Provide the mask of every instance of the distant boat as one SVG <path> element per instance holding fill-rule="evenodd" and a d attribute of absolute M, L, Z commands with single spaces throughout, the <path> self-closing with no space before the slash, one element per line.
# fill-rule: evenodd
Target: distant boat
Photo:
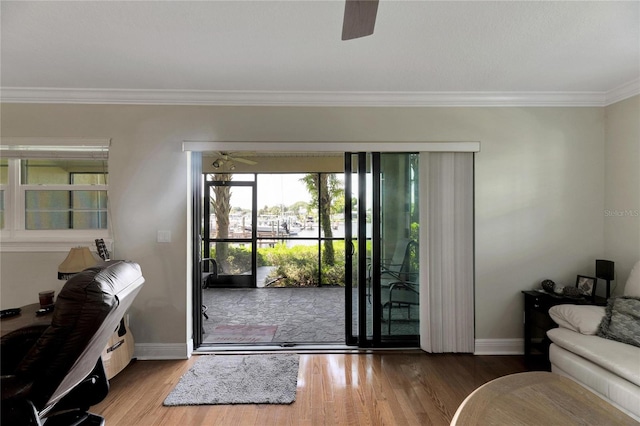
<path fill-rule="evenodd" d="M 278 235 L 282 235 L 295 236 L 300 232 L 301 228 L 294 227 L 290 227 L 285 223 L 281 223 L 277 225 L 274 223 L 259 223 L 257 227 L 257 233 L 269 233 Z M 244 227 L 246 231 L 251 231 L 253 226 L 249 225 Z"/>

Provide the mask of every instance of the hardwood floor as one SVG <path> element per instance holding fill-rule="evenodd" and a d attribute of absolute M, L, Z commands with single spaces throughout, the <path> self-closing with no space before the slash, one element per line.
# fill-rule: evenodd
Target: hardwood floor
<path fill-rule="evenodd" d="M 455 354 L 397 353 L 380 352 L 364 354 L 301 354 L 296 401 L 290 405 L 221 405 L 164 407 L 161 403 L 196 359 L 173 361 L 138 361 L 131 364 L 111 381 L 111 391 L 103 402 L 91 408 L 92 412 L 104 416 L 108 426 L 125 425 L 431 425 L 448 425 L 460 403 L 477 387 L 497 377 L 526 370 L 522 356 L 479 356 Z"/>

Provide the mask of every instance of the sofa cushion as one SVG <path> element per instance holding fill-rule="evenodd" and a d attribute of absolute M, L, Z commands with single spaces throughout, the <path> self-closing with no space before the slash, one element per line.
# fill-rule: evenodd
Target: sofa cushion
<path fill-rule="evenodd" d="M 632 269 L 625 285 L 624 291 L 624 295 L 627 296 L 640 297 L 640 261 L 638 261 Z"/>
<path fill-rule="evenodd" d="M 595 392 L 631 416 L 640 421 L 640 387 L 633 383 L 610 371 L 606 370 L 586 359 L 562 348 L 553 343 L 549 349 L 549 359 L 551 363 L 551 371 L 570 378 L 585 386 L 590 390 Z"/>
<path fill-rule="evenodd" d="M 617 375 L 639 386 L 640 386 L 640 348 L 619 342 L 602 338 L 594 335 L 585 335 L 563 328 L 555 328 L 548 331 L 547 334 L 551 341 L 561 347 L 580 356 Z"/>
<path fill-rule="evenodd" d="M 550 317 L 560 326 L 583 334 L 594 335 L 598 330 L 598 328 L 605 314 L 605 307 L 589 305 L 557 305 L 550 308 L 549 313 Z"/>
<path fill-rule="evenodd" d="M 605 316 L 601 323 L 597 333 L 598 336 L 622 342 L 640 347 L 640 298 L 628 297 L 622 297 L 609 299 Z"/>

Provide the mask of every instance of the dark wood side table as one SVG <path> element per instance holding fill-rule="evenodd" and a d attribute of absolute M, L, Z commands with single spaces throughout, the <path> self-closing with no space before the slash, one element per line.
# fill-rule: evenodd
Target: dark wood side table
<path fill-rule="evenodd" d="M 108 380 L 112 378 L 125 368 L 133 358 L 134 348 L 134 341 L 131 333 L 127 325 L 123 321 L 117 330 L 112 335 L 102 355 L 105 370 Z M 40 309 L 39 302 L 21 307 L 21 313 L 15 316 L 4 318 L 0 320 L 0 336 L 3 336 L 13 331 L 28 326 L 43 325 L 50 326 L 53 316 L 53 311 L 42 315 L 36 315 L 36 311 Z"/>
<path fill-rule="evenodd" d="M 545 333 L 549 330 L 558 326 L 551 318 L 548 312 L 551 307 L 562 304 L 593 305 L 605 306 L 608 303 L 606 298 L 596 296 L 596 299 L 584 298 L 570 298 L 539 291 L 521 291 L 524 295 L 524 348 L 525 362 L 528 368 L 535 370 L 550 370 L 549 355 L 549 347 L 551 342 Z"/>
<path fill-rule="evenodd" d="M 40 309 L 39 303 L 34 303 L 21 307 L 21 313 L 15 316 L 4 318 L 0 320 L 0 335 L 3 336 L 13 331 L 24 327 L 38 325 L 51 325 L 52 311 L 43 315 L 37 316 L 36 311 Z"/>

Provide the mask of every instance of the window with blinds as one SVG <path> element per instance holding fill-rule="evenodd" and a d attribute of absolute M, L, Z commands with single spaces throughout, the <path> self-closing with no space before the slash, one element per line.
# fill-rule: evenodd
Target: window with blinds
<path fill-rule="evenodd" d="M 93 233 L 98 237 L 103 237 L 108 228 L 108 146 L 88 146 L 6 145 L 2 144 L 0 163 L 0 227 L 5 240 L 33 239 L 39 236 L 54 237 L 63 235 L 66 240 L 78 233 Z"/>

